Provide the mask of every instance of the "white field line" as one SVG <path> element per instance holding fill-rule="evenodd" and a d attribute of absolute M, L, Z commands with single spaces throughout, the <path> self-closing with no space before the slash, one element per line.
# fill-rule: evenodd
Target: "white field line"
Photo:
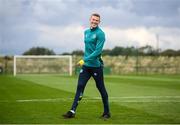
<path fill-rule="evenodd" d="M 126 97 L 109 97 L 109 101 L 112 102 L 180 102 L 180 96 L 126 96 L 128 97 L 124 96 Z M 11 100 L 13 101 L 7 100 L 0 100 L 0 103 L 5 102 L 58 102 L 69 101 L 73 101 L 74 98 L 51 98 L 47 99 L 27 99 Z M 87 101 L 94 102 L 101 101 L 101 97 L 95 97 L 89 98 L 85 97 L 84 96 L 83 101 Z"/>
<path fill-rule="evenodd" d="M 120 97 L 109 97 L 109 99 L 150 99 L 163 98 L 179 98 L 180 100 L 180 96 L 124 96 Z M 102 99 L 99 97 L 93 97 L 93 99 Z"/>

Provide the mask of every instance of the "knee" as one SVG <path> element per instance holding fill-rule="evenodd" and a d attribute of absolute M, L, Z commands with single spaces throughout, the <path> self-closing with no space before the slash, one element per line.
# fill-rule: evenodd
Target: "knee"
<path fill-rule="evenodd" d="M 78 84 L 78 89 L 80 89 L 84 88 L 84 84 L 80 82 Z"/>
<path fill-rule="evenodd" d="M 105 83 L 98 82 L 100 83 L 96 83 L 96 87 L 99 91 L 103 90 L 104 86 L 102 85 Z"/>
<path fill-rule="evenodd" d="M 96 88 L 101 92 L 105 92 L 106 90 L 104 84 L 105 83 L 98 83 L 97 85 L 96 83 Z"/>
<path fill-rule="evenodd" d="M 81 101 L 83 96 L 83 93 L 80 93 L 80 95 L 78 99 L 78 101 Z"/>
<path fill-rule="evenodd" d="M 103 97 L 104 98 L 108 98 L 108 94 L 105 88 L 101 87 L 97 87 L 99 91 Z"/>
<path fill-rule="evenodd" d="M 108 94 L 105 90 L 103 95 L 104 97 L 104 98 L 108 99 Z"/>

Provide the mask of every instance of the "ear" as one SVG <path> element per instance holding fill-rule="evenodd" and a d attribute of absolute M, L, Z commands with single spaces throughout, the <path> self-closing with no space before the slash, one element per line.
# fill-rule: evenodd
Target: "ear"
<path fill-rule="evenodd" d="M 91 17 L 90 16 L 89 21 L 91 21 Z"/>

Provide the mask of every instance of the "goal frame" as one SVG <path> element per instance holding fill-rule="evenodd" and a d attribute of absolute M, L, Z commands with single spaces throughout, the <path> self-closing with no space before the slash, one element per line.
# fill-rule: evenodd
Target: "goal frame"
<path fill-rule="evenodd" d="M 72 56 L 70 55 L 16 55 L 14 56 L 13 67 L 13 75 L 16 76 L 17 74 L 16 70 L 17 72 L 17 67 L 16 62 L 17 58 L 37 58 L 35 59 L 40 58 L 45 59 L 50 58 L 48 59 L 53 58 L 68 58 L 69 60 L 69 75 L 72 76 Z"/>

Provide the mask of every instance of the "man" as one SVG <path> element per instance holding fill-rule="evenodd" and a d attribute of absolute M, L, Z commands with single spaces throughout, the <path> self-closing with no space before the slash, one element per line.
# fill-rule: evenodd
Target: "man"
<path fill-rule="evenodd" d="M 78 82 L 76 94 L 70 111 L 63 115 L 64 118 L 74 118 L 75 116 L 75 112 L 79 102 L 82 98 L 84 90 L 85 87 L 87 83 L 91 76 L 93 77 L 96 83 L 96 87 L 97 87 L 101 95 L 103 103 L 104 109 L 104 111 L 101 117 L 106 119 L 110 118 L 109 104 L 108 99 L 108 95 L 106 89 L 105 90 L 103 71 L 103 63 L 101 59 L 101 55 L 103 47 L 105 40 L 105 35 L 104 33 L 98 26 L 100 22 L 100 15 L 96 13 L 95 13 L 91 15 L 90 20 L 90 28 L 85 31 L 84 34 L 85 51 L 83 60 L 80 60 L 78 63 L 79 66 L 82 66 L 82 68 L 80 72 Z"/>

